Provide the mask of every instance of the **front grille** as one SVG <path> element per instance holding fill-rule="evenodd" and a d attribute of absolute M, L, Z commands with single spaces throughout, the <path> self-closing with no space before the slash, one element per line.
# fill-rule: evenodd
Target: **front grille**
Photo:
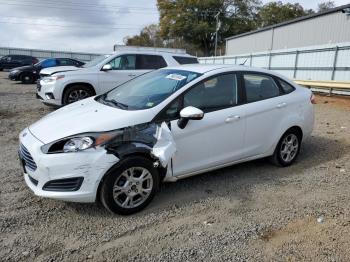
<path fill-rule="evenodd" d="M 29 174 L 28 176 L 30 181 L 36 186 L 38 185 L 38 181 L 30 176 Z"/>
<path fill-rule="evenodd" d="M 52 180 L 48 182 L 43 186 L 43 190 L 48 191 L 57 191 L 61 192 L 68 191 L 75 191 L 79 190 L 81 186 L 84 179 L 83 177 L 78 177 L 74 178 L 71 178 L 55 180 Z"/>
<path fill-rule="evenodd" d="M 21 144 L 19 149 L 19 153 L 21 158 L 24 162 L 26 167 L 31 170 L 34 171 L 37 169 L 37 166 L 31 155 L 27 149 L 23 144 Z"/>

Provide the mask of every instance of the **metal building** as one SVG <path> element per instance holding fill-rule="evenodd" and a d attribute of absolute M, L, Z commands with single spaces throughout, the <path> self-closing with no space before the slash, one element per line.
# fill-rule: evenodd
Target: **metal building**
<path fill-rule="evenodd" d="M 311 46 L 315 46 L 350 42 L 350 3 L 327 11 L 314 14 L 289 21 L 260 29 L 231 37 L 226 39 L 226 56 L 235 55 L 285 49 L 301 48 Z"/>

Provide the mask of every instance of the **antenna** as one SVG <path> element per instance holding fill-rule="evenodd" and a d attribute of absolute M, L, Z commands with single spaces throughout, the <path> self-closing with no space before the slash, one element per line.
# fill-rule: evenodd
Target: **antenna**
<path fill-rule="evenodd" d="M 247 57 L 246 60 L 242 63 L 239 65 L 244 66 L 248 59 Z"/>

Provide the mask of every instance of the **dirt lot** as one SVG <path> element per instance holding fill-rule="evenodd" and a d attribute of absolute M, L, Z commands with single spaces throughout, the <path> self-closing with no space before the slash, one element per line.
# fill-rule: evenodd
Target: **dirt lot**
<path fill-rule="evenodd" d="M 164 184 L 160 192 L 147 209 L 140 213 L 126 217 L 111 215 L 98 205 L 66 203 L 35 197 L 25 184 L 17 161 L 18 133 L 27 126 L 52 110 L 35 99 L 35 85 L 23 85 L 8 81 L 3 71 L 0 75 L 0 215 L 0 260 L 5 261 L 110 261 L 204 261 L 340 261 L 350 261 L 350 171 L 350 99 L 317 97 L 319 102 L 316 106 L 316 124 L 313 136 L 305 142 L 298 160 L 293 166 L 286 168 L 277 168 L 262 160 L 238 165 L 173 183 Z"/>

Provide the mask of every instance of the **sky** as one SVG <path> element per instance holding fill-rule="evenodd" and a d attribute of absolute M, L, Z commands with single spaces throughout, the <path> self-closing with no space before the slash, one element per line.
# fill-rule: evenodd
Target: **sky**
<path fill-rule="evenodd" d="M 0 47 L 15 47 L 52 50 L 71 51 L 95 53 L 104 53 L 111 52 L 114 44 L 122 44 L 125 37 L 138 34 L 143 27 L 152 23 L 157 23 L 159 18 L 156 6 L 156 0 L 119 0 L 117 1 L 109 0 L 0 0 Z M 323 0 L 287 0 L 281 2 L 298 2 L 308 9 L 312 8 L 316 10 L 317 4 Z M 334 0 L 337 6 L 348 4 L 350 0 Z M 263 0 L 264 4 L 271 1 Z"/>

